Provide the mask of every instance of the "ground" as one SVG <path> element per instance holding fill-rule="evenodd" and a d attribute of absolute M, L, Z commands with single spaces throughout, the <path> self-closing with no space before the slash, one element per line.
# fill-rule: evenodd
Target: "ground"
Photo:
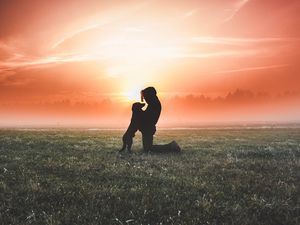
<path fill-rule="evenodd" d="M 101 130 L 0 130 L 0 218 L 1 224 L 82 224 L 237 224 L 277 224 L 300 224 L 299 188 L 300 154 L 300 128 L 262 129 L 227 129 L 159 130 L 155 139 L 155 143 L 165 143 L 176 140 L 182 148 L 182 154 L 140 154 L 141 142 L 139 134 L 134 140 L 133 154 L 118 154 L 123 131 Z"/>

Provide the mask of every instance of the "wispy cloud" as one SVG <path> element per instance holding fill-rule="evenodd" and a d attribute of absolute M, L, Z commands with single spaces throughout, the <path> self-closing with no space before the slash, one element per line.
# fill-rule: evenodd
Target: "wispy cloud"
<path fill-rule="evenodd" d="M 121 30 L 127 32 L 137 32 L 135 33 L 144 32 L 145 31 L 143 27 L 124 27 L 126 28 L 122 28 Z"/>
<path fill-rule="evenodd" d="M 50 66 L 63 63 L 70 62 L 77 62 L 86 61 L 90 60 L 90 57 L 85 55 L 74 55 L 68 54 L 70 55 L 58 55 L 38 57 L 30 57 L 26 56 L 20 57 L 16 60 L 14 60 L 4 61 L 0 62 L 0 73 L 8 72 L 11 73 L 14 71 L 21 69 L 26 69 L 39 67 Z"/>
<path fill-rule="evenodd" d="M 237 73 L 251 71 L 263 70 L 267 70 L 271 69 L 280 68 L 288 67 L 290 65 L 288 64 L 279 64 L 277 65 L 271 65 L 255 67 L 246 67 L 238 69 L 230 70 L 225 70 L 216 72 L 213 74 L 220 74 Z"/>
<path fill-rule="evenodd" d="M 190 52 L 173 55 L 172 58 L 197 58 L 201 59 L 208 58 L 213 58 L 232 57 L 247 57 L 256 55 L 260 52 L 257 50 L 251 49 L 253 50 L 235 50 L 237 51 L 231 50 L 225 50 L 210 52 Z"/>
<path fill-rule="evenodd" d="M 233 19 L 236 15 L 250 0 L 239 0 L 234 4 L 232 9 L 230 9 L 230 15 L 228 17 L 223 20 L 223 23 L 227 22 Z"/>
<path fill-rule="evenodd" d="M 271 37 L 246 38 L 226 37 L 200 36 L 189 37 L 191 38 L 180 39 L 176 40 L 173 44 L 177 46 L 180 46 L 182 50 L 179 54 L 173 55 L 174 58 L 205 58 L 228 57 L 242 57 L 261 56 L 265 56 L 269 57 L 274 56 L 280 52 L 284 49 L 286 49 L 285 54 L 287 55 L 291 53 L 289 46 L 292 46 L 296 44 L 300 44 L 300 38 Z"/>
<path fill-rule="evenodd" d="M 191 17 L 197 13 L 198 11 L 198 9 L 193 9 L 189 11 L 187 11 L 187 12 L 183 14 L 183 18 L 187 18 Z"/>
<path fill-rule="evenodd" d="M 150 29 L 148 30 L 147 23 L 142 25 L 138 23 L 126 23 L 126 27 L 113 23 L 124 18 L 136 10 L 135 8 L 129 12 L 115 13 L 110 17 L 103 17 L 103 21 L 99 19 L 86 25 L 79 26 L 71 32 L 67 32 L 59 39 L 50 44 L 51 47 L 44 52 L 39 52 L 38 56 L 33 56 L 27 52 L 22 51 L 11 45 L 0 43 L 0 51 L 6 52 L 0 55 L 7 57 L 4 60 L 0 58 L 0 73 L 6 71 L 12 72 L 15 69 L 49 66 L 61 63 L 76 62 L 94 60 L 105 60 L 106 63 L 109 60 L 125 63 L 130 62 L 129 66 L 136 64 L 162 61 L 166 59 L 183 59 L 183 60 L 208 58 L 237 57 L 245 57 L 273 55 L 278 52 L 278 46 L 283 46 L 290 43 L 300 42 L 300 38 L 270 37 L 244 38 L 215 36 L 197 36 L 195 34 L 188 36 L 175 36 L 161 35 Z M 230 20 L 237 12 L 247 4 L 251 0 L 237 0 L 233 5 L 232 13 L 226 20 Z M 192 8 L 184 12 L 184 17 L 190 17 L 198 13 L 199 8 Z"/>
<path fill-rule="evenodd" d="M 3 51 L 6 51 L 9 56 L 7 59 L 0 61 L 0 72 L 9 71 L 22 68 L 31 68 L 49 66 L 62 63 L 86 61 L 92 60 L 125 59 L 128 61 L 129 57 L 139 62 L 140 57 L 149 58 L 156 61 L 168 59 L 172 59 L 205 58 L 236 57 L 249 57 L 257 55 L 263 55 L 270 54 L 274 49 L 263 46 L 261 47 L 252 45 L 261 44 L 272 44 L 295 42 L 299 42 L 300 38 L 274 38 L 270 37 L 260 38 L 244 38 L 222 37 L 203 37 L 202 36 L 189 38 L 172 40 L 168 45 L 150 45 L 139 39 L 125 40 L 127 41 L 116 39 L 118 40 L 103 41 L 96 50 L 91 51 L 90 49 L 79 52 L 68 49 L 68 51 L 57 53 L 45 54 L 41 56 L 30 56 L 18 51 L 18 49 L 2 44 L 0 47 Z M 219 49 L 202 49 L 198 47 L 202 44 L 227 45 L 229 47 L 223 47 Z M 97 24 L 88 28 L 82 29 L 83 32 L 89 29 L 97 29 Z M 230 46 L 241 46 L 246 48 L 231 48 Z M 56 43 L 57 46 L 66 41 L 64 40 Z M 133 45 L 137 48 L 132 49 Z M 246 47 L 251 46 L 251 48 Z"/>
<path fill-rule="evenodd" d="M 93 24 L 91 25 L 90 25 L 80 29 L 68 34 L 63 38 L 59 40 L 52 45 L 52 49 L 55 49 L 56 48 L 65 42 L 69 40 L 75 36 L 80 34 L 81 33 L 86 32 L 90 30 L 98 29 L 102 24 Z"/>
<path fill-rule="evenodd" d="M 245 38 L 225 37 L 220 37 L 204 36 L 200 36 L 198 37 L 193 37 L 189 40 L 193 43 L 206 44 L 214 44 L 233 45 L 241 45 L 254 44 L 265 43 L 265 44 L 269 43 L 296 42 L 300 42 L 300 38 L 295 38 L 275 37 L 267 37 L 249 38 Z"/>

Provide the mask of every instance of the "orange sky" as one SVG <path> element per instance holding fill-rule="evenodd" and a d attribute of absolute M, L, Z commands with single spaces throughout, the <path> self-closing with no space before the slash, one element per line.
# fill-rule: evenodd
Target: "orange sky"
<path fill-rule="evenodd" d="M 251 0 L 169 1 L 148 0 L 111 1 L 89 0 L 41 1 L 37 0 L 19 1 L 0 1 L 0 126 L 46 124 L 94 124 L 106 126 L 113 123 L 127 125 L 130 115 L 130 104 L 138 99 L 139 90 L 149 85 L 157 87 L 163 106 L 162 123 L 193 123 L 243 121 L 300 121 L 300 66 L 299 62 L 300 54 L 300 4 L 299 0 Z"/>

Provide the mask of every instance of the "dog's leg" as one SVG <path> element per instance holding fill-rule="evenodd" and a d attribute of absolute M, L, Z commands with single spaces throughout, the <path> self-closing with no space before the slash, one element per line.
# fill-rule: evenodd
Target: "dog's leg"
<path fill-rule="evenodd" d="M 122 147 L 119 151 L 120 153 L 124 151 L 126 147 L 125 142 Z"/>
<path fill-rule="evenodd" d="M 130 138 L 127 143 L 127 147 L 128 153 L 132 153 L 131 149 L 133 141 L 133 140 L 134 139 Z"/>
<path fill-rule="evenodd" d="M 119 152 L 123 152 L 126 148 L 126 138 L 124 134 L 122 140 L 123 141 L 123 145 L 121 149 L 120 148 Z"/>

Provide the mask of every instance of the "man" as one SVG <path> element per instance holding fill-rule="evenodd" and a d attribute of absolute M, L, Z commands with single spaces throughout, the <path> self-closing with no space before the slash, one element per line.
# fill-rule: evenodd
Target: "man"
<path fill-rule="evenodd" d="M 147 87 L 147 88 L 141 91 L 141 95 L 142 103 L 144 99 L 148 105 L 146 109 L 142 115 L 142 119 L 141 123 L 140 130 L 142 134 L 143 147 L 145 152 L 146 152 L 150 151 L 153 145 L 153 135 L 155 134 L 156 130 L 156 124 L 160 116 L 161 110 L 161 104 L 157 96 L 157 93 L 154 87 Z"/>
<path fill-rule="evenodd" d="M 160 116 L 161 110 L 161 104 L 157 96 L 157 93 L 154 87 L 147 87 L 147 88 L 141 91 L 141 97 L 142 103 L 144 99 L 148 105 L 145 111 L 143 112 L 139 130 L 141 131 L 142 135 L 143 146 L 144 152 L 148 152 L 150 151 L 155 152 L 159 152 L 163 153 L 168 152 L 180 152 L 181 150 L 177 143 L 174 141 L 168 144 L 164 145 L 153 145 L 153 135 L 155 134 L 156 130 L 156 123 L 157 123 Z"/>

